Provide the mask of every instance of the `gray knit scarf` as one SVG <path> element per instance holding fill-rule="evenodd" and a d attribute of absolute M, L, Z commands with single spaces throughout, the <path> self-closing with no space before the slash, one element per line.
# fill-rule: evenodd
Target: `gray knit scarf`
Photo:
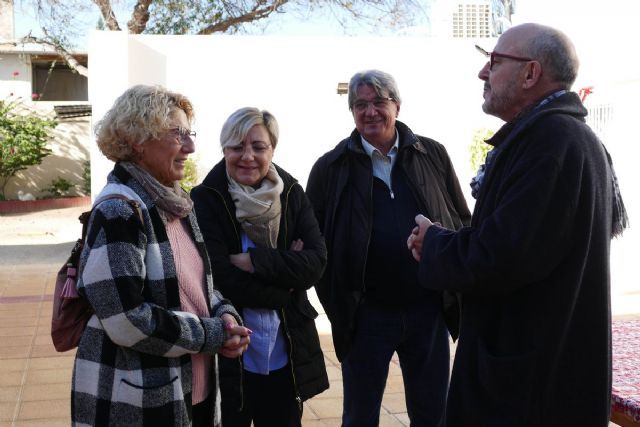
<path fill-rule="evenodd" d="M 173 187 L 169 187 L 162 184 L 147 171 L 136 163 L 128 162 L 120 162 L 121 166 L 139 183 L 150 196 L 153 201 L 158 207 L 161 213 L 165 215 L 168 220 L 175 218 L 185 218 L 190 214 L 193 208 L 193 203 L 188 195 L 180 186 L 178 181 L 174 182 Z"/>
<path fill-rule="evenodd" d="M 277 238 L 279 231 L 281 208 L 280 196 L 284 187 L 283 181 L 277 172 L 273 164 L 271 164 L 268 171 L 259 188 L 255 189 L 253 187 L 240 184 L 227 174 L 228 184 L 228 190 L 236 208 L 236 217 L 248 237 L 259 247 L 273 248 L 277 247 Z"/>

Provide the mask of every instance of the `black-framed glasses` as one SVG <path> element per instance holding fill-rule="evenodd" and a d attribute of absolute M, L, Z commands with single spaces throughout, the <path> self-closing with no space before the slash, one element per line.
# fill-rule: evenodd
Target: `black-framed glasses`
<path fill-rule="evenodd" d="M 369 105 L 373 105 L 374 109 L 379 110 L 385 108 L 390 101 L 394 101 L 394 99 L 390 97 L 379 97 L 370 101 L 362 100 L 358 100 L 353 103 L 352 108 L 355 111 L 360 113 L 366 111 Z"/>
<path fill-rule="evenodd" d="M 527 57 L 516 56 L 497 52 L 493 51 L 491 52 L 487 51 L 478 45 L 475 45 L 475 48 L 486 57 L 489 58 L 489 70 L 492 70 L 493 66 L 495 63 L 495 58 L 503 58 L 512 60 L 520 62 L 526 62 L 533 61 L 534 59 Z"/>
<path fill-rule="evenodd" d="M 182 127 L 174 127 L 167 130 L 177 136 L 178 144 L 183 145 L 188 142 L 195 142 L 196 132 L 187 129 Z"/>

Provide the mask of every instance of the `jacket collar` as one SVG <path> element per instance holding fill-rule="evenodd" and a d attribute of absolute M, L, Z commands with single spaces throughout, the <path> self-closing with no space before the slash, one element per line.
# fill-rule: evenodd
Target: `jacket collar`
<path fill-rule="evenodd" d="M 554 114 L 564 114 L 572 116 L 580 120 L 584 121 L 588 113 L 576 93 L 572 92 L 568 92 L 537 108 L 533 108 L 520 115 L 515 119 L 504 124 L 493 137 L 486 141 L 489 144 L 497 147 L 507 143 L 529 128 L 540 119 L 546 116 Z"/>
<path fill-rule="evenodd" d="M 341 141 L 333 151 L 329 153 L 328 160 L 330 164 L 350 152 L 367 155 L 362 147 L 361 139 L 361 135 L 357 129 L 354 129 L 350 136 Z M 407 149 L 412 148 L 422 152 L 426 152 L 420 143 L 418 138 L 407 125 L 400 121 L 396 120 L 396 127 L 399 137 L 399 148 L 398 152 L 400 153 Z"/>

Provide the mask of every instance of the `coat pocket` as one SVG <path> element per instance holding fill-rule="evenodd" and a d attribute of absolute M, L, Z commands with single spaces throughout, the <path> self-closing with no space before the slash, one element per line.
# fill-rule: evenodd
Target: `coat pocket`
<path fill-rule="evenodd" d="M 499 405 L 505 404 L 518 407 L 524 412 L 530 397 L 536 370 L 535 355 L 534 351 L 511 355 L 499 355 L 491 353 L 481 340 L 478 345 L 478 372 L 480 383 L 485 390 L 489 399 Z"/>
<path fill-rule="evenodd" d="M 298 368 L 311 362 L 319 354 L 321 358 L 322 356 L 318 333 L 316 328 L 314 319 L 318 316 L 318 313 L 308 300 L 304 299 L 296 302 L 293 307 L 286 310 L 287 324 L 289 335 L 291 342 L 293 362 Z"/>
<path fill-rule="evenodd" d="M 178 400 L 183 400 L 184 396 L 181 383 L 179 376 L 175 375 L 169 378 L 146 378 L 143 380 L 132 378 L 131 376 L 120 378 L 117 388 L 117 394 L 114 400 L 126 403 L 130 405 L 142 408 L 147 407 L 159 407 L 164 406 Z"/>

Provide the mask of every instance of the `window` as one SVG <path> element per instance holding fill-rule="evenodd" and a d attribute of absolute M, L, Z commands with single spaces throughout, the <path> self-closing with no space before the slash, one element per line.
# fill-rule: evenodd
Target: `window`
<path fill-rule="evenodd" d="M 32 57 L 32 91 L 34 100 L 45 101 L 88 101 L 88 95 L 87 78 L 79 74 L 67 66 L 65 62 L 60 58 L 53 55 L 36 55 Z M 86 55 L 80 55 L 76 58 L 82 65 L 87 66 L 87 59 Z"/>

